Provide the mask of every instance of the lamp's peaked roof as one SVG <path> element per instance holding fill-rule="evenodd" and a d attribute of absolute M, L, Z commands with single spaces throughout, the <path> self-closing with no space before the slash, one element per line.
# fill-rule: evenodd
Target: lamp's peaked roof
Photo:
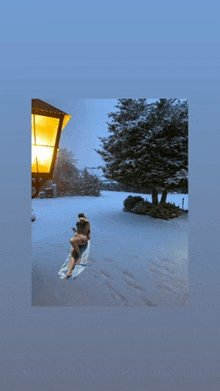
<path fill-rule="evenodd" d="M 45 112 L 51 113 L 64 114 L 68 114 L 59 109 L 39 99 L 32 99 L 32 112 L 34 108 L 35 109 Z"/>

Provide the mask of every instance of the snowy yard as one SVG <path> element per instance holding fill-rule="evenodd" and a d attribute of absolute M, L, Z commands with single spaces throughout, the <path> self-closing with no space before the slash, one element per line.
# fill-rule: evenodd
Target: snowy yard
<path fill-rule="evenodd" d="M 102 191 L 101 197 L 66 197 L 51 199 L 32 199 L 32 207 L 37 219 L 32 224 L 33 269 L 32 286 L 33 296 L 31 305 L 44 306 L 156 306 L 160 307 L 169 306 L 185 306 L 188 302 L 188 213 L 169 221 L 156 219 L 146 216 L 123 212 L 123 200 L 131 193 Z M 69 251 L 69 240 L 73 233 L 72 228 L 76 224 L 77 216 L 82 211 L 90 220 L 92 233 L 91 240 L 91 248 L 88 266 L 75 281 L 63 281 L 58 278 L 58 271 Z M 188 195 L 169 194 L 166 200 L 180 206 L 184 197 L 184 209 L 188 209 Z M 151 202 L 151 195 L 142 196 Z"/>

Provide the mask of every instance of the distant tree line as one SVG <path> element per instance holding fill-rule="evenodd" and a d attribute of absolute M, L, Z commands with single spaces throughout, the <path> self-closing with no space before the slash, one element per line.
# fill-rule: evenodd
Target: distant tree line
<path fill-rule="evenodd" d="M 99 196 L 101 188 L 101 183 L 98 177 L 89 173 L 87 169 L 79 170 L 76 166 L 77 161 L 74 157 L 72 152 L 66 151 L 68 149 L 64 148 L 59 150 L 57 158 L 55 165 L 53 176 L 53 183 L 56 184 L 57 192 L 58 197 L 67 196 Z M 50 182 L 46 182 L 42 190 L 50 186 Z"/>
<path fill-rule="evenodd" d="M 142 190 L 134 188 L 134 187 L 124 185 L 121 183 L 117 182 L 105 181 L 101 181 L 101 190 L 108 191 L 127 192 L 145 194 L 151 194 L 151 189 L 146 187 L 143 189 Z M 184 187 L 186 188 L 179 188 L 175 190 L 170 190 L 170 193 L 184 194 L 188 194 L 188 186 Z"/>

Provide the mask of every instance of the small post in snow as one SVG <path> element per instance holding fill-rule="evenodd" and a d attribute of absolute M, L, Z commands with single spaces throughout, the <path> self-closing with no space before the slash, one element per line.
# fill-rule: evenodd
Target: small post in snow
<path fill-rule="evenodd" d="M 55 199 L 57 196 L 57 188 L 56 184 L 52 184 L 53 196 Z"/>
<path fill-rule="evenodd" d="M 182 209 L 184 209 L 184 198 L 182 198 Z"/>

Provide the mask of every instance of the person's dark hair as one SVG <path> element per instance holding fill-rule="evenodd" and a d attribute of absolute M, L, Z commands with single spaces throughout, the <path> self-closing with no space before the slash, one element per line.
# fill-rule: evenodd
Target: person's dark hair
<path fill-rule="evenodd" d="M 83 214 L 85 213 L 79 213 L 78 216 L 78 218 L 80 221 L 83 220 L 87 222 L 88 222 L 88 218 Z"/>

